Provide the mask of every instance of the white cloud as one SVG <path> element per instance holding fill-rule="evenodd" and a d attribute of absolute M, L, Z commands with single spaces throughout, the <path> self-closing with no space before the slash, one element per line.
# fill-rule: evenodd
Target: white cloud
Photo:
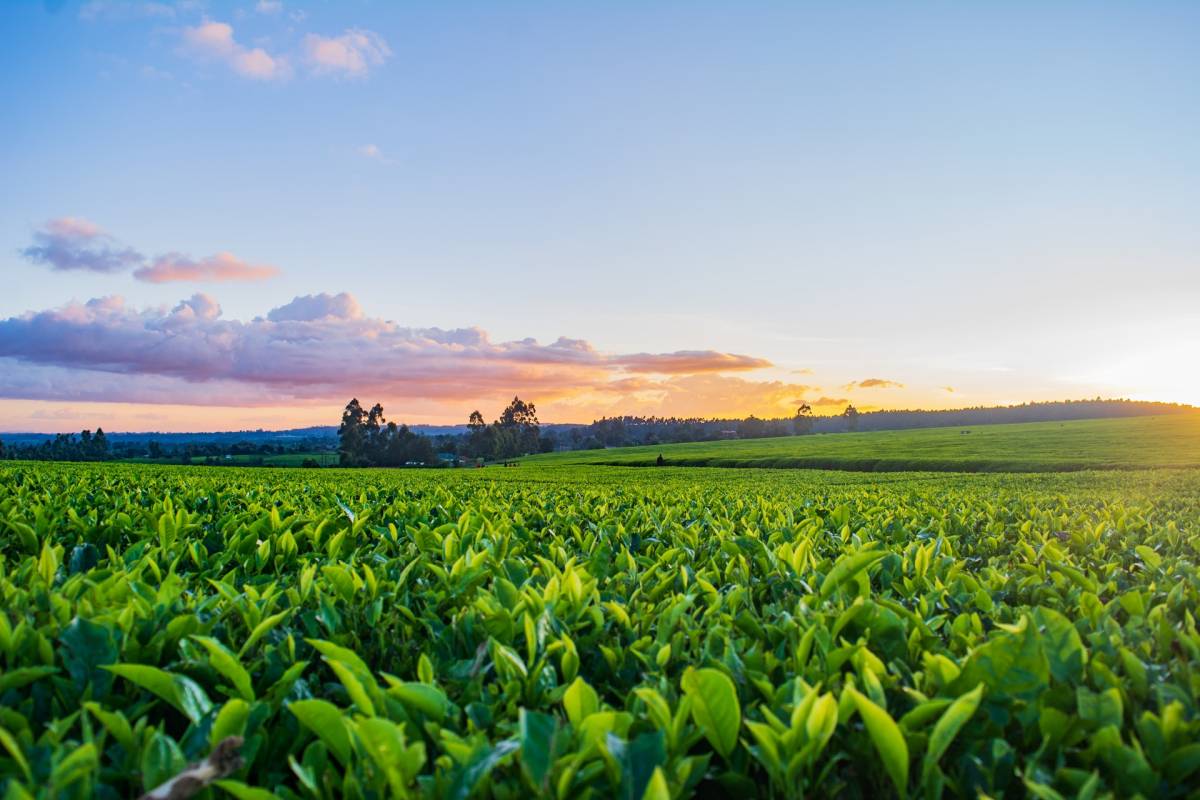
<path fill-rule="evenodd" d="M 392 165 L 396 162 L 392 158 L 386 157 L 380 148 L 375 144 L 370 143 L 359 146 L 356 151 L 359 155 L 364 158 L 375 161 L 381 164 Z"/>

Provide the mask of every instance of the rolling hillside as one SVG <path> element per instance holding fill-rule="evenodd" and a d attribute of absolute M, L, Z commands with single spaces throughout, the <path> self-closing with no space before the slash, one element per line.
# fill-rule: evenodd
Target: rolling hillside
<path fill-rule="evenodd" d="M 555 453 L 522 459 L 529 464 L 588 464 L 653 466 L 660 453 L 670 466 L 810 468 L 870 471 L 917 470 L 983 472 L 1015 471 L 1030 472 L 1200 466 L 1200 414 L 1186 413 L 1165 416 L 905 430 L 691 443 Z"/>

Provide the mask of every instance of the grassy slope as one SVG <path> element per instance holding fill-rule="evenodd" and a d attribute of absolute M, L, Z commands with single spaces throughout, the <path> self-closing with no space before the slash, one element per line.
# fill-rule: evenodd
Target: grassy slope
<path fill-rule="evenodd" d="M 872 471 L 920 470 L 937 471 L 1055 471 L 1200 466 L 1200 414 L 1185 413 L 1167 416 L 977 426 L 677 444 L 549 454 L 522 459 L 525 464 L 563 464 L 653 465 L 660 452 L 672 466 L 815 468 Z"/>

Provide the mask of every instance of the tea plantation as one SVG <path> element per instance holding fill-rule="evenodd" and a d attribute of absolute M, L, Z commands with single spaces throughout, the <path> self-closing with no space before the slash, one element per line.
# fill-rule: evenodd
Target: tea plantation
<path fill-rule="evenodd" d="M 825 469 L 865 471 L 1054 472 L 1100 469 L 1170 468 L 1200 468 L 1200 413 L 1195 411 L 1139 417 L 862 432 L 644 446 L 564 452 L 536 456 L 527 462 L 546 465 L 589 464 L 652 466 L 661 454 L 669 465 Z"/>
<path fill-rule="evenodd" d="M 15 464 L 0 467 L 0 786 L 6 797 L 128 798 L 156 788 L 224 743 L 241 756 L 196 779 L 212 797 L 686 798 L 915 797 L 1200 797 L 1200 569 L 1200 472 L 1187 470 L 986 475 L 577 467 L 386 471 Z"/>

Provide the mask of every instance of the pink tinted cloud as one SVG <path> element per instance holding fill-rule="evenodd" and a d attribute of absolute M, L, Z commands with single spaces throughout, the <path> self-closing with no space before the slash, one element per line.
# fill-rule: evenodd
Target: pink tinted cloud
<path fill-rule="evenodd" d="M 206 258 L 195 260 L 178 253 L 170 253 L 159 256 L 150 264 L 134 271 L 134 277 L 144 282 L 159 283 L 184 281 L 197 282 L 260 281 L 277 276 L 281 271 L 272 265 L 254 265 L 239 259 L 231 253 L 223 251 Z"/>
<path fill-rule="evenodd" d="M 119 297 L 107 297 L 0 320 L 0 397 L 209 405 L 261 405 L 334 399 L 355 395 L 442 400 L 501 396 L 516 391 L 533 393 L 542 400 L 604 389 L 653 363 L 657 371 L 712 378 L 714 364 L 737 370 L 760 360 L 709 351 L 621 356 L 600 352 L 585 341 L 563 337 L 547 345 L 530 339 L 494 343 L 480 328 L 414 328 L 366 315 L 351 294 L 303 296 L 250 321 L 223 319 L 219 304 L 207 294 L 196 294 L 171 308 L 133 309 Z M 778 391 L 794 394 L 799 387 L 781 384 Z M 637 391 L 631 383 L 621 389 Z"/>
<path fill-rule="evenodd" d="M 371 68 L 380 65 L 391 55 L 391 50 L 380 35 L 369 30 L 347 29 L 341 36 L 326 37 L 315 34 L 306 35 L 303 44 L 306 60 L 315 74 L 334 74 L 349 77 L 364 77 Z"/>
<path fill-rule="evenodd" d="M 210 20 L 195 26 L 185 28 L 182 35 L 183 52 L 195 58 L 224 63 L 237 74 L 250 79 L 267 81 L 286 79 L 292 72 L 286 57 L 271 54 L 262 48 L 249 48 L 237 42 L 231 24 Z"/>
<path fill-rule="evenodd" d="M 56 271 L 81 271 L 107 273 L 122 271 L 143 262 L 143 256 L 134 249 L 119 245 L 111 236 L 97 225 L 85 219 L 74 217 L 63 217 L 48 221 L 33 234 L 33 244 L 21 250 L 21 254 L 31 262 L 47 266 Z"/>
<path fill-rule="evenodd" d="M 753 370 L 772 366 L 771 362 L 764 359 L 738 354 L 730 354 L 707 350 L 701 351 L 677 351 L 672 353 L 658 354 L 643 353 L 620 357 L 622 366 L 628 371 L 637 373 L 686 374 Z"/>

